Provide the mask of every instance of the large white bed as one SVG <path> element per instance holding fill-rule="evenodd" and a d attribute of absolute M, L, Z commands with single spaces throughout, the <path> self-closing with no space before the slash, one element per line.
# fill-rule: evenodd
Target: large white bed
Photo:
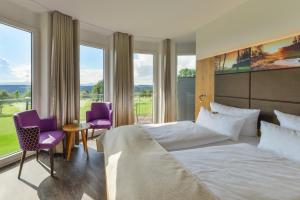
<path fill-rule="evenodd" d="M 207 185 L 210 190 L 216 197 L 222 200 L 295 200 L 300 199 L 300 163 L 294 162 L 270 152 L 262 150 L 248 144 L 235 144 L 233 145 L 225 145 L 177 151 L 170 152 L 183 166 L 203 183 Z"/>
<path fill-rule="evenodd" d="M 260 139 L 255 136 L 257 119 L 255 123 L 251 123 L 252 129 L 251 136 L 245 135 L 240 131 L 244 129 L 239 118 L 210 113 L 206 110 L 201 119 L 207 118 L 204 123 L 180 122 L 152 125 L 125 126 L 112 130 L 101 139 L 104 147 L 109 199 L 121 199 L 125 197 L 132 200 L 149 199 L 170 200 L 168 199 L 213 200 L 300 200 L 300 125 L 299 127 L 300 117 L 286 116 L 279 120 L 282 126 L 260 121 L 262 135 Z M 284 121 L 292 122 L 293 127 L 284 126 Z M 230 134 L 238 129 L 238 135 Z"/>

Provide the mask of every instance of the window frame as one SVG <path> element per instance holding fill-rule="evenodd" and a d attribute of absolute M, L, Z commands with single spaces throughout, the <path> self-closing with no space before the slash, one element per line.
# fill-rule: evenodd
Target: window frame
<path fill-rule="evenodd" d="M 197 68 L 197 55 L 195 53 L 189 52 L 180 52 L 176 53 L 176 59 L 175 64 L 176 62 L 175 69 L 176 67 L 175 71 L 176 69 L 175 77 L 176 75 L 175 80 L 176 80 L 175 95 L 175 106 L 176 104 L 175 115 L 177 121 L 178 117 L 177 119 L 178 115 L 177 117 L 178 114 L 177 112 L 178 104 L 178 100 L 177 96 L 178 94 L 177 79 L 178 73 L 177 75 L 178 71 L 178 57 L 181 56 L 195 56 L 196 60 L 195 65 L 195 71 Z"/>
<path fill-rule="evenodd" d="M 39 33 L 38 29 L 35 28 L 13 20 L 0 16 L 0 23 L 4 25 L 8 26 L 21 30 L 31 33 L 31 106 L 33 109 L 39 106 L 39 101 L 38 96 L 40 89 L 40 70 L 38 67 L 40 62 L 39 53 L 39 43 L 40 45 L 39 37 Z M 19 160 L 20 160 L 22 154 L 22 150 L 20 148 L 20 150 L 4 156 L 0 158 L 0 168 L 1 168 Z M 27 157 L 31 156 L 32 155 L 36 153 L 34 152 L 28 152 L 26 156 Z"/>
<path fill-rule="evenodd" d="M 134 59 L 134 54 L 149 54 L 153 55 L 153 90 L 152 97 L 153 101 L 152 110 L 152 123 L 154 123 L 156 122 L 157 104 L 157 97 L 158 87 L 157 89 L 158 81 L 158 52 L 156 51 L 146 50 L 134 49 L 133 54 L 133 61 Z"/>
<path fill-rule="evenodd" d="M 107 87 L 109 79 L 108 60 L 108 47 L 105 45 L 99 43 L 86 41 L 85 40 L 81 40 L 79 45 L 81 45 L 94 48 L 101 49 L 103 50 L 103 73 L 104 91 L 104 101 L 108 101 L 106 100 L 109 99 L 109 88 Z M 79 67 L 80 69 L 80 66 Z"/>

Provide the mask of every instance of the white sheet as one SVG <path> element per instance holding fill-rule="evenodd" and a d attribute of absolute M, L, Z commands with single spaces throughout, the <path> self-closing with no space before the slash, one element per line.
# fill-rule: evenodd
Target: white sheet
<path fill-rule="evenodd" d="M 205 145 L 201 145 L 197 147 L 193 147 L 195 148 L 199 148 L 211 146 L 215 146 L 228 145 L 244 143 L 249 144 L 249 145 L 257 147 L 259 143 L 260 139 L 259 137 L 255 136 L 250 136 L 240 135 L 239 140 L 239 141 L 226 140 L 224 141 L 213 143 Z"/>
<path fill-rule="evenodd" d="M 186 149 L 200 146 L 227 140 L 230 138 L 224 135 L 219 134 L 199 125 L 194 123 L 190 121 L 180 121 L 182 122 L 177 122 L 158 124 L 152 124 L 142 125 L 150 135 L 156 139 L 159 144 L 163 146 L 166 150 L 170 151 L 173 150 Z"/>
<path fill-rule="evenodd" d="M 189 171 L 207 185 L 210 190 L 221 200 L 296 200 L 300 199 L 300 164 L 275 155 L 270 152 L 261 150 L 248 144 L 236 144 L 232 145 L 215 146 L 204 148 L 193 149 L 171 152 L 171 154 Z"/>

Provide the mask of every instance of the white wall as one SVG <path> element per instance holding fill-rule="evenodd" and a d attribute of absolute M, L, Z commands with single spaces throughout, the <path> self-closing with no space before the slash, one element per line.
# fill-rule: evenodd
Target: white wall
<path fill-rule="evenodd" d="M 3 18 L 4 18 L 10 21 L 14 21 L 16 23 L 21 25 L 22 26 L 26 26 L 30 28 L 38 28 L 39 26 L 39 15 L 35 13 L 24 8 L 9 2 L 5 1 L 0 1 L 0 17 Z"/>
<path fill-rule="evenodd" d="M 179 55 L 195 55 L 196 53 L 196 42 L 190 42 L 184 43 L 180 42 L 182 43 L 177 43 L 176 46 L 176 54 Z"/>
<path fill-rule="evenodd" d="M 197 59 L 200 59 L 209 57 L 226 52 L 251 46 L 259 43 L 263 43 L 300 33 L 300 14 L 299 10 L 300 4 L 300 0 L 249 0 L 225 15 L 210 23 L 198 29 L 196 37 Z"/>

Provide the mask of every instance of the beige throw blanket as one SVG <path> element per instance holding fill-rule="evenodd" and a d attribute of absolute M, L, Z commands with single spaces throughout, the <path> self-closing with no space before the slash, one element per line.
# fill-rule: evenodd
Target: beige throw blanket
<path fill-rule="evenodd" d="M 177 160 L 163 148 L 142 128 L 138 126 L 123 126 L 107 132 L 101 139 L 103 146 L 105 157 L 106 172 L 107 196 L 108 200 L 211 200 L 216 199 L 204 184 L 200 183 L 195 177 L 185 170 Z"/>

